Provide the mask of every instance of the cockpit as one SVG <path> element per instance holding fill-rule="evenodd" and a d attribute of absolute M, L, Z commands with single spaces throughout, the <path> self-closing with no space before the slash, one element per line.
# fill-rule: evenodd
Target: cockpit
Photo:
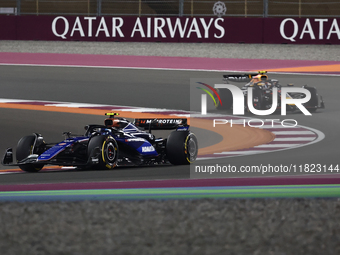
<path fill-rule="evenodd" d="M 264 74 L 259 74 L 255 76 L 251 79 L 251 81 L 246 85 L 248 86 L 261 85 L 265 84 L 268 80 L 268 76 Z"/>

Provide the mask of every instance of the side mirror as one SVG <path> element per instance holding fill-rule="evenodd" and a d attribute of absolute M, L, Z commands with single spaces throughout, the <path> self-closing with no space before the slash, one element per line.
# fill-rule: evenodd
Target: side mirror
<path fill-rule="evenodd" d="M 12 164 L 13 160 L 13 153 L 12 148 L 8 148 L 6 151 L 2 161 L 2 164 L 5 165 Z"/>

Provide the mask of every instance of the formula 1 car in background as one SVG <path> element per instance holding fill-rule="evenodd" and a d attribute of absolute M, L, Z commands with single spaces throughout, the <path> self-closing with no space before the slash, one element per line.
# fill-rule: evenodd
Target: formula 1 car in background
<path fill-rule="evenodd" d="M 258 110 L 266 110 L 272 108 L 273 98 L 273 89 L 274 87 L 278 88 L 278 105 L 277 110 L 281 108 L 281 88 L 283 87 L 278 80 L 274 79 L 269 79 L 265 71 L 261 71 L 257 73 L 235 74 L 223 75 L 224 79 L 223 79 L 226 83 L 235 82 L 248 82 L 242 88 L 243 94 L 245 98 L 245 107 L 247 110 L 247 105 L 248 89 L 249 87 L 253 89 L 253 96 L 252 100 L 254 108 Z M 311 99 L 306 103 L 304 103 L 304 107 L 311 112 L 315 112 L 319 108 L 325 108 L 324 102 L 321 96 L 319 96 L 315 87 L 310 87 L 304 84 L 303 88 L 308 90 L 311 94 Z M 233 98 L 230 90 L 226 89 L 218 89 L 218 92 L 223 103 L 223 105 L 219 104 L 219 100 L 217 100 L 216 108 L 220 110 L 227 110 L 231 108 L 233 104 Z M 286 98 L 293 99 L 304 98 L 305 94 L 301 93 L 292 92 L 285 94 Z M 289 111 L 295 111 L 299 109 L 293 104 L 290 104 L 285 108 Z M 294 84 L 287 84 L 288 87 Z"/>
<path fill-rule="evenodd" d="M 85 126 L 85 134 L 81 136 L 72 136 L 70 132 L 64 132 L 65 139 L 58 143 L 45 143 L 44 138 L 38 133 L 23 137 L 19 141 L 16 150 L 16 157 L 17 163 L 13 163 L 13 151 L 11 147 L 7 149 L 1 164 L 8 166 L 19 166 L 23 171 L 30 172 L 38 172 L 46 165 L 73 166 L 82 169 L 111 169 L 117 166 L 128 165 L 134 165 L 139 166 L 143 165 L 168 164 L 178 165 L 189 164 L 195 161 L 198 151 L 198 143 L 195 134 L 189 131 L 189 126 L 186 119 L 180 119 L 176 118 L 168 119 L 135 119 L 133 123 L 124 118 L 115 118 L 116 113 L 105 113 L 110 117 L 105 119 L 104 125 L 89 125 Z M 173 130 L 167 138 L 156 138 L 151 132 L 151 130 Z"/>

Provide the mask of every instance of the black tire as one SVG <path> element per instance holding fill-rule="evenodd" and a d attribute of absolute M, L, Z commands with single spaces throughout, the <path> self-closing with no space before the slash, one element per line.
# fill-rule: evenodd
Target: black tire
<path fill-rule="evenodd" d="M 316 88 L 312 87 L 311 87 L 306 86 L 302 87 L 310 91 L 311 95 L 311 99 L 306 103 L 304 104 L 308 111 L 311 112 L 316 112 L 317 109 L 319 104 L 318 94 L 317 93 Z M 299 93 L 298 93 L 294 95 L 293 98 L 305 98 L 305 94 Z"/>
<path fill-rule="evenodd" d="M 166 148 L 167 157 L 170 163 L 174 165 L 184 165 L 192 163 L 195 161 L 198 153 L 198 144 L 196 136 L 188 131 L 175 131 L 169 134 L 167 141 Z"/>
<path fill-rule="evenodd" d="M 93 166 L 97 169 L 112 169 L 116 167 L 117 166 L 118 156 L 118 145 L 115 139 L 111 136 L 105 136 L 99 135 L 91 138 L 88 145 L 88 157 L 98 156 L 98 164 L 97 164 Z"/>
<path fill-rule="evenodd" d="M 217 98 L 215 94 L 214 93 L 214 97 L 215 99 L 217 104 L 216 105 L 216 109 L 221 110 L 227 110 L 231 109 L 233 102 L 233 97 L 231 91 L 228 89 L 217 89 L 217 91 L 221 99 L 222 103 L 222 106 L 220 103 L 218 98 Z"/>
<path fill-rule="evenodd" d="M 17 144 L 16 155 L 17 162 L 18 162 L 24 159 L 30 155 L 33 154 L 33 147 L 36 137 L 33 135 L 29 135 L 31 136 L 26 136 L 21 138 Z M 22 165 L 18 166 L 24 171 L 29 172 L 36 172 L 40 171 L 43 167 L 43 165 L 28 164 L 26 165 Z"/>
<path fill-rule="evenodd" d="M 306 108 L 311 112 L 315 112 L 317 109 L 319 102 L 317 93 L 316 89 L 317 88 L 311 87 L 305 86 L 307 87 L 303 87 L 308 90 L 309 90 L 311 94 L 311 98 L 306 104 Z"/>
<path fill-rule="evenodd" d="M 263 91 L 262 91 L 258 89 L 253 89 L 253 105 L 256 110 L 263 110 L 264 108 Z"/>

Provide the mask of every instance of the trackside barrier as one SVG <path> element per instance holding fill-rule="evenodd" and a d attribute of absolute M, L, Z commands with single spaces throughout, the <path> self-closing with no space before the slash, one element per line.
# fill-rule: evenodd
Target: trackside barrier
<path fill-rule="evenodd" d="M 196 17 L 107 17 L 65 16 L 0 16 L 0 40 L 41 40 L 64 41 L 110 41 L 133 42 L 202 42 L 225 43 L 273 43 L 279 44 L 283 43 L 298 44 L 340 44 L 340 18 L 240 18 Z"/>

